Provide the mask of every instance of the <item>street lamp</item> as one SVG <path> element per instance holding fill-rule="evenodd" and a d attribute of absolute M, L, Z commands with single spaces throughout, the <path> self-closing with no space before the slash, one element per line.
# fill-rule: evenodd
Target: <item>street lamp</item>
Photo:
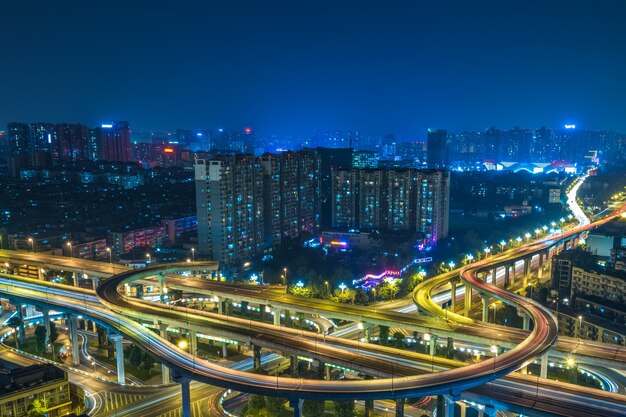
<path fill-rule="evenodd" d="M 28 241 L 31 245 L 32 252 L 35 252 L 34 246 L 34 242 L 33 238 L 28 238 Z"/>
<path fill-rule="evenodd" d="M 521 244 L 522 238 L 518 236 L 516 239 L 516 240 L 519 246 L 520 242 Z"/>
<path fill-rule="evenodd" d="M 300 280 L 299 281 L 295 283 L 296 287 L 300 288 L 304 287 L 304 283 Z"/>
<path fill-rule="evenodd" d="M 109 256 L 110 263 L 112 263 L 112 252 L 110 247 L 106 247 L 106 250 Z"/>
<path fill-rule="evenodd" d="M 192 261 L 196 262 L 195 261 L 195 248 L 191 248 L 192 257 Z"/>
<path fill-rule="evenodd" d="M 467 254 L 465 259 L 470 263 L 474 260 L 474 256 L 471 254 Z"/>
<path fill-rule="evenodd" d="M 505 248 L 506 242 L 503 240 L 499 242 L 501 251 L 504 251 L 504 246 Z"/>
<path fill-rule="evenodd" d="M 582 338 L 582 319 L 583 319 L 582 315 L 580 315 L 578 316 L 579 324 L 579 333 L 578 337 L 581 338 Z"/>
<path fill-rule="evenodd" d="M 340 283 L 338 287 L 341 289 L 342 294 L 343 294 L 345 289 L 347 288 L 346 284 L 342 283 Z"/>
<path fill-rule="evenodd" d="M 456 264 L 452 261 L 450 261 L 448 265 L 449 265 L 451 271 L 452 270 L 455 268 Z"/>
<path fill-rule="evenodd" d="M 151 255 L 148 253 L 147 252 L 146 257 L 148 260 L 148 261 L 146 262 L 151 263 Z"/>
<path fill-rule="evenodd" d="M 487 247 L 484 249 L 485 255 L 486 258 L 489 254 L 491 250 L 489 247 Z"/>
<path fill-rule="evenodd" d="M 525 238 L 527 243 L 528 243 L 531 236 L 531 234 L 527 232 L 527 234 L 526 232 L 524 236 Z"/>
<path fill-rule="evenodd" d="M 72 244 L 71 242 L 67 242 L 67 246 L 69 247 L 69 250 L 70 258 L 74 257 L 73 256 L 73 252 L 72 254 L 73 250 Z"/>
<path fill-rule="evenodd" d="M 538 237 L 541 232 L 541 230 L 537 228 L 537 229 L 534 230 L 536 236 Z"/>

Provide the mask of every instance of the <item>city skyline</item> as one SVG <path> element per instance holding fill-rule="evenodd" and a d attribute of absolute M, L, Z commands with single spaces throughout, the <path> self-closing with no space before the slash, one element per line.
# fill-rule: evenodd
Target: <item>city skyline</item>
<path fill-rule="evenodd" d="M 3 5 L 5 37 L 1 44 L 12 64 L 5 66 L 4 106 L 0 107 L 0 126 L 14 120 L 64 120 L 96 125 L 111 120 L 130 120 L 138 130 L 166 130 L 173 127 L 250 126 L 267 135 L 310 135 L 320 128 L 357 128 L 371 135 L 397 134 L 404 137 L 436 127 L 452 131 L 483 129 L 493 126 L 561 126 L 574 123 L 583 129 L 625 131 L 623 95 L 626 90 L 626 57 L 620 47 L 626 40 L 626 31 L 619 22 L 626 5 L 616 2 L 589 7 L 579 3 L 552 2 L 548 5 L 531 2 L 513 6 L 491 2 L 477 4 L 420 5 L 400 2 L 389 8 L 350 2 L 303 5 L 261 5 L 247 2 L 190 6 L 175 10 L 162 3 L 111 3 L 95 8 L 74 1 L 52 6 L 43 3 Z M 57 45 L 65 45 L 61 55 Z"/>

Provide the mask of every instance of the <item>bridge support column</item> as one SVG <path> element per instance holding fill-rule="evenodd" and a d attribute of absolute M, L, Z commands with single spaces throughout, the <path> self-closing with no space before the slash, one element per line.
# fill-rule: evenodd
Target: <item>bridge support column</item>
<path fill-rule="evenodd" d="M 497 413 L 497 411 L 495 407 L 491 404 L 486 404 L 483 411 L 483 415 L 489 417 L 496 417 Z"/>
<path fill-rule="evenodd" d="M 294 412 L 294 417 L 302 417 L 302 408 L 303 400 L 301 399 L 293 399 L 295 400 L 290 400 L 289 403 L 290 407 L 292 407 Z"/>
<path fill-rule="evenodd" d="M 259 346 L 254 345 L 253 348 L 253 369 L 256 370 L 261 368 L 261 347 Z"/>
<path fill-rule="evenodd" d="M 72 273 L 73 285 L 74 287 L 78 287 L 79 286 L 78 281 L 78 274 L 75 272 Z"/>
<path fill-rule="evenodd" d="M 223 359 L 227 359 L 228 357 L 227 345 L 228 345 L 226 342 L 222 342 L 222 357 Z"/>
<path fill-rule="evenodd" d="M 547 378 L 548 364 L 548 353 L 546 353 L 541 357 L 541 361 L 540 376 L 542 378 Z"/>
<path fill-rule="evenodd" d="M 482 294 L 481 293 L 482 307 L 482 321 L 484 322 L 488 322 L 489 320 L 488 314 L 489 312 L 489 302 L 490 298 L 488 295 Z"/>
<path fill-rule="evenodd" d="M 280 318 L 281 312 L 281 310 L 279 309 L 272 309 L 273 315 L 273 324 L 276 326 L 280 326 L 280 322 L 281 316 Z"/>
<path fill-rule="evenodd" d="M 443 394 L 445 395 L 437 395 L 437 415 L 441 417 L 454 417 L 455 405 L 457 399 L 453 396 Z"/>
<path fill-rule="evenodd" d="M 187 333 L 188 337 L 189 353 L 190 353 L 195 356 L 197 353 L 198 348 L 197 343 L 197 332 L 194 330 L 188 330 Z"/>
<path fill-rule="evenodd" d="M 45 280 L 44 273 L 44 272 L 43 268 L 39 268 L 37 269 L 38 273 L 38 279 L 41 280 Z"/>
<path fill-rule="evenodd" d="M 93 288 L 94 292 L 96 290 L 99 284 L 99 277 L 95 276 L 92 276 L 92 280 Z"/>
<path fill-rule="evenodd" d="M 515 284 L 516 272 L 515 267 L 515 263 L 512 264 L 514 265 L 510 265 L 506 268 L 510 268 L 510 286 L 514 286 Z"/>
<path fill-rule="evenodd" d="M 597 329 L 597 336 L 596 341 L 603 342 L 604 342 L 604 329 L 599 327 Z"/>
<path fill-rule="evenodd" d="M 464 308 L 464 315 L 469 318 L 469 312 L 471 308 L 472 298 L 472 289 L 469 285 L 465 284 Z"/>
<path fill-rule="evenodd" d="M 531 258 L 524 258 L 524 268 L 523 273 L 524 271 L 523 280 L 523 285 L 525 288 L 528 284 L 528 279 L 530 278 L 531 272 Z"/>
<path fill-rule="evenodd" d="M 19 320 L 18 333 L 19 344 L 24 346 L 25 342 L 25 338 L 24 317 L 24 305 L 18 305 L 17 308 Z"/>
<path fill-rule="evenodd" d="M 494 267 L 491 271 L 491 284 L 495 286 L 497 286 L 497 267 Z"/>
<path fill-rule="evenodd" d="M 435 356 L 436 354 L 436 347 L 437 341 L 437 337 L 438 336 L 430 334 L 430 339 L 429 352 L 430 356 Z"/>
<path fill-rule="evenodd" d="M 159 274 L 157 278 L 159 283 L 160 295 L 160 299 L 161 303 L 165 303 L 165 296 L 167 289 L 165 285 L 165 275 L 163 274 Z"/>
<path fill-rule="evenodd" d="M 397 400 L 396 398 L 395 411 L 395 416 L 398 417 L 404 417 L 404 407 L 405 403 L 404 402 L 404 398 L 398 398 Z"/>
<path fill-rule="evenodd" d="M 174 376 L 174 381 L 181 385 L 181 394 L 182 412 L 181 417 L 191 417 L 191 412 L 190 389 L 190 379 L 181 375 L 177 371 Z"/>
<path fill-rule="evenodd" d="M 44 309 L 43 311 L 42 309 L 43 320 L 43 324 L 45 328 L 46 332 L 45 344 L 46 348 L 46 352 L 51 353 L 50 338 L 51 329 L 50 325 L 49 310 Z"/>
<path fill-rule="evenodd" d="M 324 371 L 324 380 L 331 380 L 331 367 L 328 365 L 326 365 Z"/>
<path fill-rule="evenodd" d="M 78 334 L 77 330 L 78 326 L 76 317 L 72 315 L 68 315 L 66 318 L 71 345 L 72 361 L 73 366 L 80 366 L 80 352 L 78 340 Z"/>
<path fill-rule="evenodd" d="M 456 302 L 456 288 L 457 290 L 458 281 L 454 280 L 450 280 L 451 290 L 451 302 L 450 311 L 455 312 Z"/>
<path fill-rule="evenodd" d="M 25 310 L 26 316 L 27 318 L 34 317 L 36 314 L 35 306 L 29 304 L 25 306 Z"/>
<path fill-rule="evenodd" d="M 504 274 L 505 272 L 504 279 L 504 288 L 507 289 L 510 283 L 509 265 L 505 265 L 504 268 Z"/>
<path fill-rule="evenodd" d="M 117 364 L 117 369 L 118 383 L 125 384 L 124 356 L 123 347 L 123 336 L 118 334 L 114 334 L 109 337 L 115 344 L 115 353 Z"/>
<path fill-rule="evenodd" d="M 530 330 L 530 318 L 527 314 L 523 314 L 523 330 Z"/>
<path fill-rule="evenodd" d="M 290 358 L 290 373 L 291 377 L 297 377 L 298 375 L 298 364 L 299 362 L 297 356 L 293 355 L 291 355 Z"/>

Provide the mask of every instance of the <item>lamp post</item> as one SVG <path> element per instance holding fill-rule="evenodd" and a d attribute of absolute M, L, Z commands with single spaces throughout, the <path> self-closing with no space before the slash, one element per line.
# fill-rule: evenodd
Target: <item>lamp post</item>
<path fill-rule="evenodd" d="M 579 323 L 578 330 L 579 328 L 578 337 L 581 338 L 582 338 L 582 319 L 583 319 L 582 315 L 579 315 L 578 318 Z"/>
<path fill-rule="evenodd" d="M 31 248 L 32 252 L 35 252 L 34 246 L 34 242 L 33 238 L 28 238 L 28 242 L 31 244 Z"/>
<path fill-rule="evenodd" d="M 106 250 L 108 252 L 110 263 L 112 263 L 112 252 L 110 247 L 107 247 Z"/>
<path fill-rule="evenodd" d="M 503 240 L 499 242 L 501 252 L 505 251 L 504 250 L 504 246 L 505 248 L 506 242 Z"/>
<path fill-rule="evenodd" d="M 340 284 L 339 285 L 340 290 L 341 288 L 341 293 L 343 294 L 345 289 L 347 288 L 346 284 L 342 283 Z"/>
<path fill-rule="evenodd" d="M 73 256 L 73 247 L 71 242 L 67 242 L 67 246 L 69 247 L 69 250 L 70 258 L 74 257 Z"/>
<path fill-rule="evenodd" d="M 149 260 L 146 262 L 151 263 L 151 256 L 148 252 L 146 255 L 147 260 Z"/>
<path fill-rule="evenodd" d="M 196 262 L 195 261 L 195 248 L 191 248 L 192 257 L 192 261 Z"/>
<path fill-rule="evenodd" d="M 526 240 L 526 243 L 528 243 L 531 236 L 531 234 L 527 232 L 524 236 Z"/>

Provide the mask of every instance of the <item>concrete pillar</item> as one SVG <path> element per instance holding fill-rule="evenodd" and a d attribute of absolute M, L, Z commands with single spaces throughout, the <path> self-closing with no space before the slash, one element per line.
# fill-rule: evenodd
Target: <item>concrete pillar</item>
<path fill-rule="evenodd" d="M 504 274 L 505 272 L 504 279 L 504 288 L 506 288 L 509 286 L 510 282 L 510 275 L 509 273 L 510 269 L 509 265 L 505 265 L 504 268 Z"/>
<path fill-rule="evenodd" d="M 597 337 L 596 341 L 603 342 L 604 342 L 604 329 L 599 327 L 597 329 Z"/>
<path fill-rule="evenodd" d="M 531 264 L 531 258 L 524 258 L 524 266 L 523 273 L 524 271 L 523 280 L 523 285 L 525 288 L 528 284 L 528 279 L 530 278 Z"/>
<path fill-rule="evenodd" d="M 159 283 L 160 295 L 160 300 L 163 304 L 165 301 L 165 295 L 166 291 L 165 280 L 165 275 L 163 274 L 159 274 L 157 278 Z"/>
<path fill-rule="evenodd" d="M 471 308 L 472 298 L 472 288 L 468 285 L 466 283 L 465 287 L 464 306 L 464 315 L 469 318 L 469 312 Z"/>
<path fill-rule="evenodd" d="M 25 338 L 24 317 L 24 312 L 23 310 L 25 306 L 23 305 L 18 305 L 17 308 L 19 320 L 18 332 L 18 337 L 20 345 L 24 345 L 25 343 Z"/>
<path fill-rule="evenodd" d="M 25 314 L 26 318 L 34 317 L 36 315 L 36 311 L 35 306 L 29 304 L 25 306 Z"/>
<path fill-rule="evenodd" d="M 456 400 L 450 395 L 442 395 L 443 399 L 444 407 L 444 412 L 441 416 L 450 417 L 454 417 L 454 405 L 456 404 Z"/>
<path fill-rule="evenodd" d="M 294 417 L 302 417 L 302 408 L 303 400 L 301 399 L 293 399 L 295 400 L 290 400 L 289 403 L 290 407 L 292 407 L 294 412 Z"/>
<path fill-rule="evenodd" d="M 261 348 L 262 347 L 254 345 L 256 346 L 253 346 L 253 369 L 260 369 L 261 367 Z"/>
<path fill-rule="evenodd" d="M 191 412 L 190 389 L 190 379 L 177 373 L 174 376 L 174 381 L 181 385 L 181 394 L 182 412 L 181 417 L 191 417 Z"/>
<path fill-rule="evenodd" d="M 78 274 L 75 272 L 72 273 L 73 285 L 74 287 L 78 287 L 79 286 L 78 281 Z"/>
<path fill-rule="evenodd" d="M 540 376 L 542 378 L 547 378 L 548 364 L 548 353 L 546 353 L 541 357 L 541 361 Z"/>
<path fill-rule="evenodd" d="M 273 315 L 273 324 L 276 326 L 280 326 L 280 322 L 281 316 L 280 318 L 281 310 L 279 309 L 272 309 Z"/>
<path fill-rule="evenodd" d="M 42 268 L 38 268 L 38 279 L 40 280 L 44 280 L 44 273 Z"/>
<path fill-rule="evenodd" d="M 197 345 L 197 332 L 194 330 L 188 330 L 187 334 L 188 336 L 189 353 L 193 355 L 197 355 L 198 346 Z"/>
<path fill-rule="evenodd" d="M 124 284 L 124 289 L 125 295 L 126 297 L 130 297 L 131 293 L 130 285 L 127 283 Z"/>
<path fill-rule="evenodd" d="M 78 330 L 77 318 L 72 315 L 68 315 L 66 318 L 71 345 L 72 361 L 73 366 L 80 366 L 80 351 L 78 341 L 78 335 L 77 328 Z"/>
<path fill-rule="evenodd" d="M 497 285 L 497 267 L 494 267 L 491 271 L 491 284 L 495 286 Z"/>
<path fill-rule="evenodd" d="M 115 343 L 115 353 L 117 364 L 117 369 L 118 383 L 125 384 L 124 356 L 123 347 L 123 336 L 118 334 L 114 334 L 109 336 L 110 340 Z"/>
<path fill-rule="evenodd" d="M 171 373 L 170 369 L 166 364 L 162 363 L 162 384 L 168 384 L 172 381 L 170 381 L 171 377 Z"/>
<path fill-rule="evenodd" d="M 96 290 L 99 284 L 99 277 L 95 276 L 92 276 L 92 280 L 93 288 L 94 292 Z"/>
<path fill-rule="evenodd" d="M 431 356 L 435 356 L 436 352 L 437 335 L 431 335 L 430 340 L 429 353 Z"/>
<path fill-rule="evenodd" d="M 43 320 L 43 324 L 45 328 L 46 332 L 45 344 L 46 348 L 46 352 L 51 352 L 50 339 L 51 328 L 50 325 L 49 310 L 42 310 Z"/>
<path fill-rule="evenodd" d="M 159 333 L 161 337 L 167 340 L 169 340 L 167 336 L 167 333 L 168 325 L 165 323 L 158 322 L 157 324 L 159 328 Z"/>
<path fill-rule="evenodd" d="M 325 372 L 324 379 L 327 380 L 331 380 L 331 367 L 327 365 L 325 367 Z"/>
<path fill-rule="evenodd" d="M 455 311 L 456 303 L 456 287 L 457 289 L 458 282 L 453 280 L 454 281 L 450 281 L 451 289 L 451 302 L 450 311 L 454 312 Z"/>
<path fill-rule="evenodd" d="M 490 298 L 488 295 L 482 294 L 481 293 L 482 307 L 482 321 L 484 322 L 488 322 L 489 320 L 489 315 L 488 317 L 489 309 L 489 302 Z"/>
<path fill-rule="evenodd" d="M 222 357 L 223 359 L 227 359 L 228 357 L 227 344 L 226 342 L 222 342 Z"/>
<path fill-rule="evenodd" d="M 217 301 L 218 310 L 218 314 L 222 315 L 223 313 L 224 315 L 223 301 L 220 297 L 216 297 Z"/>
<path fill-rule="evenodd" d="M 398 398 L 397 400 L 396 398 L 395 411 L 395 416 L 398 417 L 404 417 L 404 407 L 405 403 L 404 402 L 404 398 Z"/>
<path fill-rule="evenodd" d="M 515 263 L 513 263 L 512 267 L 511 265 L 507 266 L 507 269 L 510 269 L 511 273 L 510 274 L 510 286 L 514 286 L 515 284 Z"/>
<path fill-rule="evenodd" d="M 298 375 L 298 364 L 299 362 L 297 356 L 293 355 L 291 355 L 290 358 L 290 373 L 291 377 L 297 377 Z"/>
<path fill-rule="evenodd" d="M 530 318 L 527 314 L 523 314 L 523 330 L 530 330 Z"/>

